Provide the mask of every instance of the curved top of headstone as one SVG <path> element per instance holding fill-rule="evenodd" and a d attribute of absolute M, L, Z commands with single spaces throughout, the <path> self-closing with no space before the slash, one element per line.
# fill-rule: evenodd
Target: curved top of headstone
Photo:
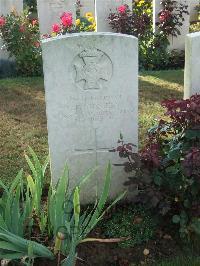
<path fill-rule="evenodd" d="M 197 38 L 198 37 L 199 39 L 200 35 L 200 32 L 195 32 L 193 33 L 192 33 L 185 35 L 189 38 Z"/>
<path fill-rule="evenodd" d="M 73 33 L 67 34 L 60 36 L 49 38 L 42 40 L 42 42 L 43 44 L 48 43 L 54 41 L 56 41 L 70 38 L 87 37 L 113 37 L 120 38 L 135 39 L 136 41 L 139 40 L 135 37 L 130 35 L 118 33 L 104 32 L 84 32 L 80 33 Z"/>

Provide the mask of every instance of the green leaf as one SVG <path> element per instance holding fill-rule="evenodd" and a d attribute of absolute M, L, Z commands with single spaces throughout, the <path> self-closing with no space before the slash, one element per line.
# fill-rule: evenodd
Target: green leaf
<path fill-rule="evenodd" d="M 160 175 L 156 174 L 157 175 L 154 175 L 153 179 L 155 184 L 159 186 L 163 185 L 162 184 L 162 177 Z"/>
<path fill-rule="evenodd" d="M 180 223 L 180 216 L 178 215 L 174 215 L 172 218 L 173 223 L 177 224 Z"/>
<path fill-rule="evenodd" d="M 190 139 L 194 139 L 199 138 L 200 140 L 200 130 L 198 129 L 194 130 L 196 129 L 192 130 L 186 130 L 185 135 L 186 138 Z"/>
<path fill-rule="evenodd" d="M 73 203 L 74 207 L 74 211 L 75 227 L 75 231 L 79 231 L 77 230 L 78 228 L 79 223 L 80 211 L 80 204 L 79 193 L 79 189 L 77 186 L 75 189 Z"/>

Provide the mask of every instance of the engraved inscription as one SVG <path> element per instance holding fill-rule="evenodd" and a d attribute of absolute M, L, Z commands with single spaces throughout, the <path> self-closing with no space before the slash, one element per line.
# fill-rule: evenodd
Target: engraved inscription
<path fill-rule="evenodd" d="M 131 107 L 125 104 L 128 100 L 130 98 L 129 95 L 124 96 L 120 94 L 112 96 L 110 95 L 105 96 L 101 95 L 95 96 L 96 95 L 84 96 L 69 96 L 68 101 L 72 104 L 63 106 L 64 110 L 64 116 L 67 121 L 71 121 L 72 123 L 76 122 L 77 123 L 84 123 L 88 121 L 93 122 L 97 122 L 97 123 L 110 120 L 111 121 L 117 117 L 124 116 L 124 118 L 134 112 L 135 112 L 134 106 Z M 123 101 L 122 108 L 119 104 L 120 101 Z"/>
<path fill-rule="evenodd" d="M 64 0 L 52 0 L 52 2 L 51 0 L 49 4 L 52 9 L 62 9 L 64 6 Z"/>
<path fill-rule="evenodd" d="M 101 89 L 103 87 L 104 83 L 109 81 L 111 79 L 112 75 L 113 68 L 112 63 L 109 57 L 102 51 L 95 48 L 93 49 L 86 49 L 83 51 L 77 56 L 75 58 L 72 64 L 75 72 L 74 79 L 74 81 L 77 85 L 85 90 L 97 89 Z"/>

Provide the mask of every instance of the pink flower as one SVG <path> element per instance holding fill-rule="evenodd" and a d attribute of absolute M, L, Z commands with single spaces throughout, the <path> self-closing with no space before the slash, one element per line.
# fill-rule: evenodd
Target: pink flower
<path fill-rule="evenodd" d="M 36 19 L 32 20 L 32 24 L 34 27 L 37 23 L 38 25 L 38 21 L 39 20 Z"/>
<path fill-rule="evenodd" d="M 126 9 L 126 6 L 124 5 L 122 5 L 118 7 L 118 12 L 121 13 L 125 13 Z"/>
<path fill-rule="evenodd" d="M 19 31 L 22 32 L 26 31 L 25 30 L 25 26 L 24 25 L 20 25 Z"/>
<path fill-rule="evenodd" d="M 33 44 L 36 48 L 39 48 L 40 47 L 40 43 L 41 42 L 37 41 Z"/>
<path fill-rule="evenodd" d="M 52 25 L 52 30 L 54 33 L 58 33 L 59 32 L 61 28 L 59 24 L 56 23 Z"/>
<path fill-rule="evenodd" d="M 6 22 L 5 18 L 1 17 L 0 18 L 0 27 L 4 26 Z"/>
<path fill-rule="evenodd" d="M 69 27 L 72 26 L 73 18 L 72 17 L 72 13 L 68 12 L 64 12 L 62 16 L 61 15 L 61 19 L 63 26 Z"/>

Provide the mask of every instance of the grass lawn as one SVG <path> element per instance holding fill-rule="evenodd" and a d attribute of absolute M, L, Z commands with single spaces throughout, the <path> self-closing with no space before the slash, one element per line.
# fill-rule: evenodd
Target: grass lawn
<path fill-rule="evenodd" d="M 39 155 L 42 159 L 48 152 L 45 107 L 43 79 L 41 78 L 14 78 L 12 79 L 1 79 L 0 82 L 0 178 L 5 181 L 9 182 L 16 174 L 20 168 L 26 169 L 26 164 L 23 154 L 29 144 Z M 183 76 L 184 74 L 182 70 L 174 70 L 171 71 L 144 72 L 140 74 L 140 80 L 139 84 L 140 90 L 139 121 L 140 146 L 144 145 L 146 130 L 150 127 L 163 115 L 164 111 L 160 105 L 160 100 L 172 98 L 183 98 Z"/>

